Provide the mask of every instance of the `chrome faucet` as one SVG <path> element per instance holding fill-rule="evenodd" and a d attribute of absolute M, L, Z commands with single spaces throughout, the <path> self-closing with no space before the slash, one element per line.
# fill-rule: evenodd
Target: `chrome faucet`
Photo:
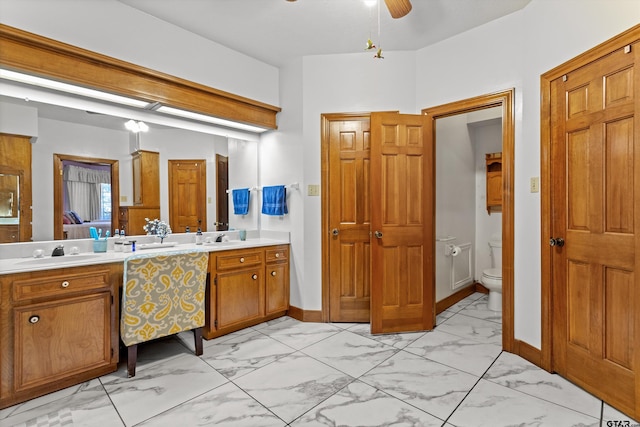
<path fill-rule="evenodd" d="M 58 245 L 58 246 L 54 248 L 51 255 L 52 257 L 57 256 L 64 256 L 64 246 L 62 245 Z"/>

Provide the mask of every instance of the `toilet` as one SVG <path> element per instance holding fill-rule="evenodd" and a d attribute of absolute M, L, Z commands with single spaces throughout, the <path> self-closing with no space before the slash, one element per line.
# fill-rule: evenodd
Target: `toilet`
<path fill-rule="evenodd" d="M 491 254 L 491 268 L 485 269 L 482 275 L 481 282 L 489 291 L 488 309 L 494 311 L 502 311 L 502 242 L 493 240 L 489 242 Z"/>

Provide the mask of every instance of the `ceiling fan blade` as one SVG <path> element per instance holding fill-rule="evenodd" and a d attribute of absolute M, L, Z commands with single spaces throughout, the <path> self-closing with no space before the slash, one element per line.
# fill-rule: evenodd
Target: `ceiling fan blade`
<path fill-rule="evenodd" d="M 412 4 L 411 6 L 410 0 L 385 0 L 386 5 L 392 17 L 395 19 L 403 17 L 409 13 L 412 9 Z"/>

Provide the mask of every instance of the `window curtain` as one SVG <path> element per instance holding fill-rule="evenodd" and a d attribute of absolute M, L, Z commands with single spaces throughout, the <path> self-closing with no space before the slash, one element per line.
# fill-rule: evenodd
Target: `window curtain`
<path fill-rule="evenodd" d="M 65 200 L 65 210 L 74 210 L 84 220 L 99 220 L 101 215 L 100 184 L 111 182 L 111 175 L 109 171 L 103 170 L 98 170 L 71 165 L 65 165 L 63 169 L 63 178 L 66 195 Z"/>

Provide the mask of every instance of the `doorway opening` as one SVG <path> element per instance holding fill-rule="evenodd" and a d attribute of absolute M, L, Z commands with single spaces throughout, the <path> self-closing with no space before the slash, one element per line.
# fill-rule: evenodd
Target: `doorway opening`
<path fill-rule="evenodd" d="M 64 164 L 84 166 L 88 168 L 94 167 L 98 169 L 102 168 L 110 171 L 110 180 L 109 185 L 101 185 L 98 196 L 99 213 L 83 219 L 101 220 L 107 230 L 111 230 L 113 223 L 119 212 L 119 164 L 118 160 L 94 158 L 53 153 L 54 169 L 53 185 L 54 189 L 54 211 L 53 215 L 54 225 L 54 240 L 60 240 L 65 239 L 64 221 L 65 205 L 65 195 Z M 71 236 L 68 238 L 83 238 L 79 236 Z"/>
<path fill-rule="evenodd" d="M 497 108 L 501 109 L 502 165 L 502 207 L 501 233 L 502 245 L 502 346 L 504 350 L 517 353 L 520 349 L 514 338 L 514 331 L 513 300 L 514 296 L 513 283 L 514 271 L 513 267 L 514 261 L 514 136 L 515 113 L 514 108 L 514 89 L 504 91 L 480 96 L 422 110 L 422 113 L 430 117 L 433 123 L 433 137 L 437 145 L 437 121 L 449 117 L 476 112 L 492 108 Z"/>

